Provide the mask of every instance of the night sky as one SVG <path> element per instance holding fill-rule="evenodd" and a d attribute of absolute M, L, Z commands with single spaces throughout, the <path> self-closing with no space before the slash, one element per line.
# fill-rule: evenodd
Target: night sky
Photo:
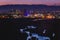
<path fill-rule="evenodd" d="M 0 5 L 12 4 L 41 4 L 52 5 L 56 5 L 54 4 L 59 5 L 60 4 L 60 0 L 0 0 Z"/>

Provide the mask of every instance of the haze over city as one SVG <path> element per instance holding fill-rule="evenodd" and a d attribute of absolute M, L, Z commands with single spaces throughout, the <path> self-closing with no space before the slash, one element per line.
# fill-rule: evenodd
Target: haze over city
<path fill-rule="evenodd" d="M 60 4 L 60 0 L 0 0 L 0 5 L 4 5 L 11 4 L 40 4 L 51 5 L 59 5 Z"/>

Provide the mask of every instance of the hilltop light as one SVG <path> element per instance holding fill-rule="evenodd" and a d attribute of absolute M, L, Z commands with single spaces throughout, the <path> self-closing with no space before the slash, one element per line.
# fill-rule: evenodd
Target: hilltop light
<path fill-rule="evenodd" d="M 39 14 L 42 16 L 40 17 L 44 19 L 45 17 L 43 14 Z"/>
<path fill-rule="evenodd" d="M 5 18 L 4 14 L 3 16 L 2 14 L 1 18 Z"/>
<path fill-rule="evenodd" d="M 45 16 L 43 14 L 42 16 L 43 20 Z"/>
<path fill-rule="evenodd" d="M 33 15 L 36 17 L 38 17 L 38 14 Z"/>

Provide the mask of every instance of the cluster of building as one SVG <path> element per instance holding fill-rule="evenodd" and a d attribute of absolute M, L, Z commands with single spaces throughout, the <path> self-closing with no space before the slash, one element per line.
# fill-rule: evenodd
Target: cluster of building
<path fill-rule="evenodd" d="M 13 9 L 9 12 L 5 13 L 1 12 L 3 13 L 0 13 L 0 18 L 34 18 L 47 19 L 54 19 L 55 18 L 60 19 L 60 11 L 46 11 L 34 10 L 13 10 Z"/>

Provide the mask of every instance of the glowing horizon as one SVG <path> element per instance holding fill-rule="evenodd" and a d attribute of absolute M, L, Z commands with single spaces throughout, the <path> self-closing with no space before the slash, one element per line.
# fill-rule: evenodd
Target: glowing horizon
<path fill-rule="evenodd" d="M 60 4 L 60 0 L 0 0 L 0 5 L 4 5 L 11 4 L 40 4 L 51 5 L 55 5 L 53 4 L 59 5 Z"/>

